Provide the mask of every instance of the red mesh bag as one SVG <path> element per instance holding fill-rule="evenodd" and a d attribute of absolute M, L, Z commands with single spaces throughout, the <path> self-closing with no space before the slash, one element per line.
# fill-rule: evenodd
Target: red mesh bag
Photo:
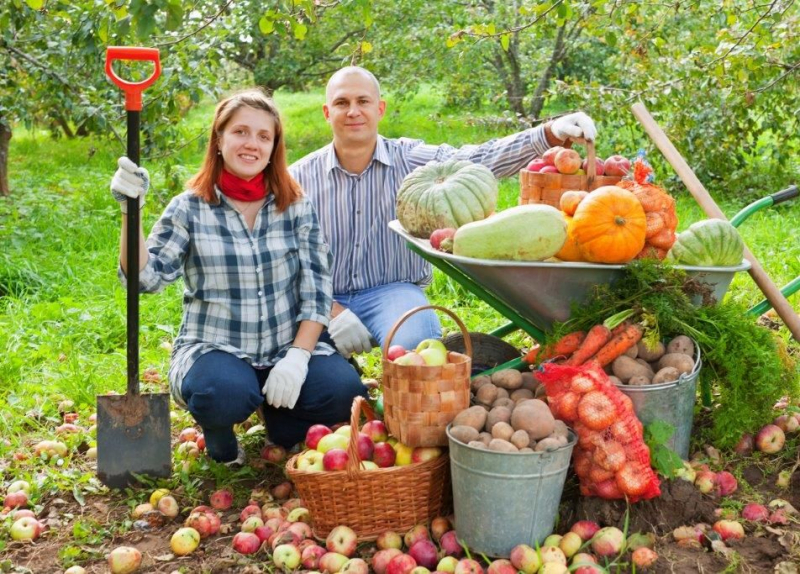
<path fill-rule="evenodd" d="M 573 467 L 580 480 L 580 492 L 586 496 L 598 496 L 605 499 L 622 499 L 626 497 L 632 502 L 660 496 L 660 481 L 650 465 L 650 452 L 643 439 L 643 426 L 635 415 L 631 400 L 611 383 L 602 368 L 591 363 L 576 367 L 546 363 L 534 374 L 544 386 L 553 415 L 564 422 L 576 432 L 578 440 L 573 452 Z"/>

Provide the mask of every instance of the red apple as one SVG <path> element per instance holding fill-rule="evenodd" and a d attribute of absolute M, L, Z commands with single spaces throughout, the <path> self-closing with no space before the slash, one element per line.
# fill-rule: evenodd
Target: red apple
<path fill-rule="evenodd" d="M 348 455 L 347 450 L 335 448 L 330 450 L 323 455 L 323 466 L 325 471 L 336 471 L 345 469 L 348 461 Z"/>
<path fill-rule="evenodd" d="M 480 564 L 476 561 L 472 559 L 461 559 L 457 564 L 453 574 L 483 574 L 483 569 Z"/>
<path fill-rule="evenodd" d="M 275 532 L 271 527 L 264 525 L 255 528 L 253 532 L 259 539 L 263 543 L 269 540 Z"/>
<path fill-rule="evenodd" d="M 418 540 L 409 548 L 408 553 L 415 561 L 417 564 L 429 569 L 430 570 L 435 569 L 436 565 L 438 561 L 436 544 L 429 540 Z"/>
<path fill-rule="evenodd" d="M 430 540 L 430 535 L 427 527 L 423 524 L 418 524 L 411 528 L 404 536 L 404 542 L 407 548 L 411 548 L 415 543 L 421 540 Z"/>
<path fill-rule="evenodd" d="M 712 471 L 706 470 L 702 470 L 697 473 L 695 481 L 695 485 L 701 493 L 708 494 L 712 492 L 716 488 L 717 482 L 717 475 Z"/>
<path fill-rule="evenodd" d="M 401 554 L 391 559 L 387 565 L 386 574 L 409 574 L 417 565 L 417 564 L 413 557 L 408 554 Z"/>
<path fill-rule="evenodd" d="M 727 496 L 737 490 L 738 486 L 736 478 L 728 471 L 722 471 L 717 474 L 717 488 L 721 496 Z"/>
<path fill-rule="evenodd" d="M 29 497 L 25 490 L 19 490 L 18 491 L 10 492 L 5 496 L 4 501 L 4 506 L 10 508 L 23 508 L 27 506 Z"/>
<path fill-rule="evenodd" d="M 606 176 L 625 176 L 630 170 L 630 160 L 620 155 L 612 155 L 605 160 L 604 165 L 604 171 Z"/>
<path fill-rule="evenodd" d="M 285 449 L 278 445 L 271 444 L 263 446 L 260 453 L 261 458 L 275 464 L 279 464 L 285 461 L 287 454 Z"/>
<path fill-rule="evenodd" d="M 304 522 L 293 522 L 288 526 L 287 531 L 293 533 L 297 535 L 300 541 L 312 538 L 313 536 L 311 527 L 308 523 Z"/>
<path fill-rule="evenodd" d="M 387 568 L 392 559 L 403 554 L 401 550 L 396 548 L 387 548 L 378 551 L 373 557 L 371 561 L 372 569 L 378 574 L 386 574 Z"/>
<path fill-rule="evenodd" d="M 199 536 L 204 539 L 212 535 L 213 533 L 214 526 L 211 519 L 207 513 L 203 512 L 192 512 L 187 518 L 185 522 L 185 526 L 193 529 L 198 532 Z"/>
<path fill-rule="evenodd" d="M 316 544 L 310 544 L 302 550 L 301 557 L 301 561 L 303 568 L 310 570 L 317 570 L 319 566 L 319 559 L 328 551 Z"/>
<path fill-rule="evenodd" d="M 755 437 L 755 446 L 761 451 L 770 454 L 778 452 L 783 448 L 785 441 L 785 434 L 778 426 L 770 424 L 762 428 Z"/>
<path fill-rule="evenodd" d="M 332 429 L 325 425 L 321 424 L 317 424 L 310 426 L 306 433 L 305 442 L 306 447 L 310 449 L 316 449 L 319 442 L 322 437 L 332 433 Z"/>
<path fill-rule="evenodd" d="M 786 433 L 791 432 L 796 432 L 800 426 L 800 421 L 792 414 L 784 414 L 779 416 L 774 420 L 774 424 L 780 428 Z"/>
<path fill-rule="evenodd" d="M 577 151 L 570 149 L 563 149 L 557 153 L 554 159 L 554 164 L 558 171 L 563 174 L 574 174 L 580 169 L 582 160 Z"/>
<path fill-rule="evenodd" d="M 742 526 L 739 522 L 730 520 L 719 520 L 713 526 L 713 530 L 719 534 L 722 537 L 723 541 L 732 540 L 738 540 L 744 538 L 745 534 Z"/>
<path fill-rule="evenodd" d="M 201 452 L 205 450 L 206 446 L 206 444 L 204 434 L 199 434 L 197 438 L 196 443 L 197 447 Z"/>
<path fill-rule="evenodd" d="M 293 485 L 291 481 L 284 481 L 271 488 L 271 493 L 275 499 L 282 500 L 288 499 L 292 495 Z"/>
<path fill-rule="evenodd" d="M 517 574 L 517 570 L 512 564 L 509 560 L 503 559 L 498 559 L 493 561 L 492 561 L 487 569 L 487 574 Z"/>
<path fill-rule="evenodd" d="M 456 530 L 450 530 L 442 535 L 439 541 L 441 548 L 445 555 L 449 556 L 460 557 L 464 554 L 464 550 L 457 538 Z"/>
<path fill-rule="evenodd" d="M 595 158 L 596 171 L 596 175 L 599 176 L 604 175 L 604 161 L 600 158 Z M 588 158 L 585 158 L 581 166 L 584 172 L 588 173 Z"/>
<path fill-rule="evenodd" d="M 374 444 L 371 438 L 362 432 L 359 432 L 357 438 L 357 449 L 360 460 L 364 461 L 368 461 L 372 460 L 374 449 Z"/>
<path fill-rule="evenodd" d="M 344 525 L 339 525 L 331 530 L 326 539 L 326 547 L 328 551 L 338 553 L 351 558 L 355 552 L 357 545 L 357 535 L 352 529 Z"/>
<path fill-rule="evenodd" d="M 456 228 L 444 228 L 435 230 L 431 233 L 430 238 L 431 248 L 439 250 L 441 247 L 442 242 L 446 239 L 452 240 L 456 232 Z"/>
<path fill-rule="evenodd" d="M 391 345 L 387 351 L 387 360 L 392 361 L 405 354 L 406 354 L 407 350 L 401 345 Z"/>
<path fill-rule="evenodd" d="M 365 560 L 358 558 L 351 558 L 344 564 L 340 571 L 341 574 L 369 574 L 369 567 Z"/>
<path fill-rule="evenodd" d="M 372 460 L 381 468 L 391 467 L 395 465 L 396 457 L 396 451 L 388 442 L 379 442 L 374 444 L 373 455 Z"/>
<path fill-rule="evenodd" d="M 541 158 L 536 158 L 529 162 L 529 163 L 526 167 L 527 170 L 535 172 L 539 172 L 541 168 L 548 164 Z"/>
<path fill-rule="evenodd" d="M 600 530 L 600 526 L 596 522 L 589 520 L 582 520 L 574 523 L 569 531 L 574 532 L 580 536 L 581 540 L 585 542 L 589 540 Z"/>
<path fill-rule="evenodd" d="M 251 532 L 240 532 L 233 536 L 232 546 L 235 551 L 241 554 L 255 554 L 260 548 L 262 543 L 258 536 Z"/>
<path fill-rule="evenodd" d="M 393 362 L 399 365 L 404 365 L 421 366 L 426 364 L 425 359 L 418 353 L 414 351 L 411 351 L 397 358 Z"/>
<path fill-rule="evenodd" d="M 757 522 L 767 522 L 769 515 L 769 510 L 763 505 L 755 503 L 749 503 L 742 509 L 742 517 L 747 520 Z"/>
<path fill-rule="evenodd" d="M 363 425 L 361 431 L 372 439 L 373 443 L 384 442 L 388 440 L 388 431 L 383 421 L 376 419 L 367 422 Z M 391 352 L 392 347 L 390 347 L 389 352 Z"/>
<path fill-rule="evenodd" d="M 65 423 L 55 428 L 56 434 L 61 435 L 77 433 L 81 431 L 82 429 L 76 425 L 71 423 Z"/>
<path fill-rule="evenodd" d="M 260 507 L 257 505 L 248 505 L 241 511 L 240 516 L 240 521 L 243 522 L 251 516 L 256 516 L 263 519 Z"/>
<path fill-rule="evenodd" d="M 438 542 L 441 538 L 444 533 L 452 529 L 452 526 L 449 519 L 443 516 L 437 516 L 431 521 L 431 525 L 430 529 L 431 533 L 433 539 Z"/>
<path fill-rule="evenodd" d="M 63 419 L 65 423 L 75 424 L 78 420 L 80 416 L 76 413 L 65 413 Z"/>
<path fill-rule="evenodd" d="M 442 449 L 439 447 L 416 447 L 412 452 L 412 462 L 417 463 L 426 462 L 440 457 L 442 453 Z"/>
<path fill-rule="evenodd" d="M 182 430 L 179 435 L 178 439 L 180 443 L 183 443 L 191 441 L 196 443 L 198 436 L 198 431 L 193 427 L 187 427 Z"/>
<path fill-rule="evenodd" d="M 631 558 L 637 569 L 644 569 L 648 568 L 654 564 L 658 558 L 658 554 L 649 548 L 642 547 L 633 551 Z"/>
<path fill-rule="evenodd" d="M 561 146 L 556 146 L 549 149 L 543 154 L 541 159 L 544 161 L 547 166 L 555 166 L 555 158 L 557 154 L 565 148 Z"/>
<path fill-rule="evenodd" d="M 617 527 L 606 527 L 601 529 L 592 537 L 591 544 L 593 552 L 600 557 L 610 557 L 619 554 L 626 540 L 624 534 Z"/>
<path fill-rule="evenodd" d="M 219 510 L 227 510 L 232 506 L 233 500 L 233 496 L 229 489 L 220 489 L 211 494 L 210 501 L 212 508 Z"/>
<path fill-rule="evenodd" d="M 557 168 L 553 165 L 546 165 L 539 170 L 539 173 L 560 173 Z"/>
<path fill-rule="evenodd" d="M 347 556 L 334 552 L 327 552 L 322 556 L 320 558 L 318 567 L 320 571 L 328 573 L 339 573 L 349 559 Z"/>

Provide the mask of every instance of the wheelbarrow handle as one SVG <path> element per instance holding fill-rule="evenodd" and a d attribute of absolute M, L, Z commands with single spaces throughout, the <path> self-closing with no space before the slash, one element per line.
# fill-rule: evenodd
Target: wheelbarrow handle
<path fill-rule="evenodd" d="M 791 185 L 785 189 L 770 195 L 773 201 L 773 205 L 777 205 L 786 201 L 788 201 L 800 195 L 800 191 L 796 185 Z"/>
<path fill-rule="evenodd" d="M 126 111 L 142 111 L 142 92 L 154 83 L 161 74 L 161 66 L 158 48 L 107 46 L 106 54 L 105 71 L 109 78 L 126 93 Z M 154 65 L 154 70 L 150 77 L 140 82 L 127 81 L 117 75 L 113 69 L 113 63 L 116 60 L 143 61 L 152 61 Z"/>

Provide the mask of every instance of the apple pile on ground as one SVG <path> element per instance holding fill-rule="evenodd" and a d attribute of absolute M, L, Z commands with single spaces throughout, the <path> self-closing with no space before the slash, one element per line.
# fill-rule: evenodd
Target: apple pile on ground
<path fill-rule="evenodd" d="M 584 175 L 587 171 L 588 159 L 582 159 L 579 153 L 572 149 L 557 146 L 547 150 L 540 158 L 535 158 L 527 165 L 526 169 L 533 172 L 542 173 L 558 173 L 568 175 Z M 617 176 L 627 175 L 630 170 L 631 161 L 620 155 L 613 155 L 604 160 L 596 157 L 596 175 Z"/>

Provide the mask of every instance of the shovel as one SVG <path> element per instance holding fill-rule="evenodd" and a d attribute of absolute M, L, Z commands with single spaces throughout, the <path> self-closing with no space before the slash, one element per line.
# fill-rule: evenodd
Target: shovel
<path fill-rule="evenodd" d="M 140 211 L 138 198 L 127 198 L 127 390 L 125 395 L 97 396 L 97 472 L 99 480 L 111 488 L 124 488 L 135 480 L 137 475 L 156 477 L 169 477 L 171 469 L 169 394 L 165 393 L 141 395 L 139 387 L 139 315 L 139 239 Z M 158 49 L 135 47 L 107 47 L 105 70 L 110 79 L 125 92 L 127 117 L 127 157 L 138 165 L 140 160 L 139 128 L 142 105 L 142 92 L 157 79 L 161 71 Z M 117 76 L 112 67 L 113 60 L 153 61 L 154 71 L 150 77 L 141 82 L 129 82 Z"/>

